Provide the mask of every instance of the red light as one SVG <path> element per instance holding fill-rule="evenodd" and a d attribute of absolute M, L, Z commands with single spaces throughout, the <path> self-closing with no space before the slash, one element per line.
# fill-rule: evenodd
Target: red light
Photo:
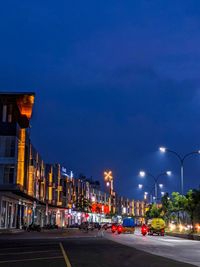
<path fill-rule="evenodd" d="M 116 230 L 117 228 L 114 224 L 112 227 L 112 230 Z"/>

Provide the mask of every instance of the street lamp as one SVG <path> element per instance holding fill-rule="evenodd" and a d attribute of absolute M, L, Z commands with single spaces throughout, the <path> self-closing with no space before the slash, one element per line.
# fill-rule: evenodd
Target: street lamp
<path fill-rule="evenodd" d="M 158 195 L 158 181 L 161 176 L 169 176 L 171 175 L 171 171 L 169 171 L 163 172 L 156 176 L 152 175 L 151 173 L 147 173 L 144 171 L 140 171 L 139 174 L 139 176 L 143 178 L 143 177 L 148 176 L 152 178 L 153 178 L 154 182 L 155 194 L 155 201 L 157 201 Z M 159 187 L 162 188 L 163 188 L 163 184 L 159 184 Z"/>
<path fill-rule="evenodd" d="M 110 194 L 113 195 L 113 178 L 112 171 L 108 170 L 109 171 L 104 171 L 104 179 L 106 183 L 106 186 L 109 187 L 110 185 Z"/>
<path fill-rule="evenodd" d="M 165 147 L 160 147 L 159 149 L 161 153 L 164 153 L 169 152 L 173 154 L 179 159 L 181 167 L 181 192 L 182 196 L 184 193 L 184 161 L 190 156 L 194 154 L 200 154 L 200 150 L 195 151 L 188 153 L 183 156 L 182 156 L 175 151 L 169 149 Z"/>
<path fill-rule="evenodd" d="M 110 186 L 110 182 L 106 182 L 106 186 L 109 187 Z"/>
<path fill-rule="evenodd" d="M 140 183 L 138 186 L 139 189 L 142 189 L 143 187 L 142 183 L 141 185 Z"/>
<path fill-rule="evenodd" d="M 153 187 L 151 187 L 145 186 L 145 188 L 143 184 L 138 184 L 138 189 L 145 189 L 149 191 L 147 192 L 146 190 L 144 193 L 144 199 L 146 200 L 149 194 L 150 202 L 152 202 L 152 198 L 153 196 L 152 195 Z"/>
<path fill-rule="evenodd" d="M 145 177 L 146 175 L 145 171 L 140 171 L 139 173 L 140 177 Z"/>
<path fill-rule="evenodd" d="M 163 184 L 159 184 L 159 186 L 162 190 L 163 187 Z"/>
<path fill-rule="evenodd" d="M 113 178 L 112 171 L 110 170 L 106 170 L 108 171 L 104 171 L 104 179 L 106 183 L 106 186 L 110 188 L 110 193 L 109 204 L 109 208 L 111 212 L 115 212 L 115 203 L 116 205 L 114 198 L 115 194 L 113 186 Z"/>

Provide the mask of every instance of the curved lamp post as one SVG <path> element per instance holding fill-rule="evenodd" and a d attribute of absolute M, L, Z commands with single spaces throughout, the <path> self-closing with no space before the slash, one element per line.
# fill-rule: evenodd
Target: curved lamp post
<path fill-rule="evenodd" d="M 140 171 L 139 174 L 140 177 L 143 177 L 148 176 L 152 178 L 153 178 L 154 182 L 155 194 L 155 202 L 157 202 L 158 194 L 158 180 L 159 180 L 161 176 L 171 176 L 171 171 L 169 171 L 163 172 L 156 176 L 155 176 L 150 173 L 144 171 Z M 163 184 L 159 184 L 159 187 L 162 188 L 163 186 Z"/>
<path fill-rule="evenodd" d="M 152 192 L 154 188 L 154 187 L 145 186 L 142 184 L 138 184 L 138 189 L 146 189 L 149 191 L 144 191 L 144 200 L 147 200 L 148 195 L 151 203 L 153 199 L 153 197 Z"/>
<path fill-rule="evenodd" d="M 195 151 L 188 153 L 183 156 L 182 156 L 175 151 L 169 149 L 165 147 L 160 147 L 159 149 L 161 153 L 165 153 L 168 152 L 173 154 L 179 159 L 181 167 L 181 193 L 183 196 L 184 192 L 184 162 L 186 159 L 187 158 L 192 155 L 196 154 L 200 154 L 200 150 Z"/>

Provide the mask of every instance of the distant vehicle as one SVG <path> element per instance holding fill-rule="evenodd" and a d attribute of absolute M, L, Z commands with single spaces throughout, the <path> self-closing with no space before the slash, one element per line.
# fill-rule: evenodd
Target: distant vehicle
<path fill-rule="evenodd" d="M 71 228 L 80 228 L 80 225 L 77 223 L 73 224 L 72 224 L 67 227 Z"/>
<path fill-rule="evenodd" d="M 141 233 L 144 237 L 148 232 L 148 228 L 146 224 L 143 224 L 141 228 Z"/>
<path fill-rule="evenodd" d="M 116 224 L 112 224 L 111 229 L 112 233 L 115 233 L 117 230 L 118 229 L 118 225 Z"/>
<path fill-rule="evenodd" d="M 80 224 L 79 228 L 80 230 L 84 230 L 88 232 L 88 230 L 94 231 L 93 230 L 95 229 L 94 224 L 95 223 L 84 222 Z"/>
<path fill-rule="evenodd" d="M 159 218 L 154 218 L 150 220 L 149 219 L 147 224 L 148 228 L 148 235 L 152 235 L 155 234 L 159 235 L 164 236 L 165 232 L 165 223 L 163 219 Z"/>
<path fill-rule="evenodd" d="M 54 224 L 46 224 L 48 225 L 44 225 L 43 228 L 44 229 L 58 229 L 58 225 Z"/>
<path fill-rule="evenodd" d="M 32 231 L 36 231 L 40 232 L 41 230 L 41 229 L 40 225 L 34 224 L 33 223 L 31 224 L 27 227 L 27 231 L 29 232 Z"/>
<path fill-rule="evenodd" d="M 122 225 L 113 225 L 112 227 L 112 231 L 113 233 L 117 232 L 118 234 L 125 233 L 130 233 L 134 234 L 135 230 L 135 223 L 133 218 L 124 218 L 123 221 Z"/>
<path fill-rule="evenodd" d="M 105 230 L 107 230 L 111 228 L 113 224 L 111 223 L 107 223 L 103 224 L 102 228 Z"/>

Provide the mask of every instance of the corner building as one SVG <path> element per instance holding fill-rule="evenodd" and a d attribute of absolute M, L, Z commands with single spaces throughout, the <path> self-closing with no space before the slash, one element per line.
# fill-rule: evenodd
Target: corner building
<path fill-rule="evenodd" d="M 28 133 L 29 123 L 32 113 L 32 109 L 34 102 L 34 93 L 18 93 L 14 94 L 2 93 L 0 95 L 0 228 L 20 228 L 25 222 L 29 223 L 31 219 L 31 212 L 29 211 L 33 204 L 33 200 L 30 193 L 30 198 L 26 197 L 29 192 L 29 188 L 30 180 L 28 179 L 29 167 L 30 142 Z"/>

